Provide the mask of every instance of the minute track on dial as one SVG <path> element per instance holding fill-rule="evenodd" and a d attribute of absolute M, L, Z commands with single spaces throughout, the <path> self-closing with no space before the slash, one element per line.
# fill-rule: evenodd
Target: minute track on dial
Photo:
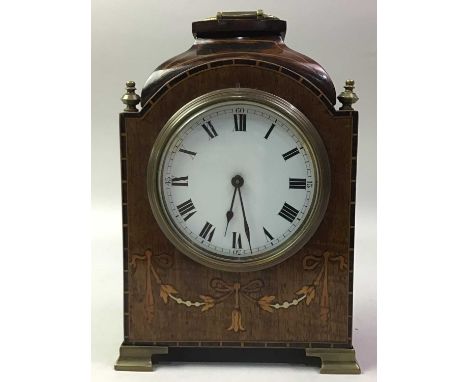
<path fill-rule="evenodd" d="M 316 181 L 310 147 L 297 132 L 295 126 L 277 115 L 256 105 L 237 104 L 218 107 L 200 115 L 180 131 L 167 150 L 167 160 L 164 166 L 164 179 L 171 179 L 164 191 L 169 214 L 181 233 L 195 250 L 206 253 L 220 260 L 232 258 L 245 262 L 265 256 L 276 248 L 284 248 L 302 224 L 313 200 Z"/>

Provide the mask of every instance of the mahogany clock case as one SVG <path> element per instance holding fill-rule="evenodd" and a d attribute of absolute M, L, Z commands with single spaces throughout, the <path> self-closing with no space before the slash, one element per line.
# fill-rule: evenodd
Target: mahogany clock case
<path fill-rule="evenodd" d="M 335 88 L 327 73 L 313 60 L 287 48 L 278 34 L 263 34 L 236 39 L 222 33 L 220 39 L 204 34 L 190 50 L 161 65 L 148 80 L 142 92 L 140 112 L 125 112 L 120 115 L 120 125 L 124 274 L 124 347 L 151 347 L 150 354 L 167 353 L 174 358 L 184 358 L 183 353 L 207 348 L 226 349 L 279 349 L 301 355 L 298 360 L 302 362 L 307 349 L 324 349 L 324 353 L 340 349 L 352 349 L 352 335 L 355 191 L 358 126 L 358 114 L 354 110 L 335 110 Z M 322 222 L 313 237 L 294 255 L 278 265 L 255 272 L 226 272 L 203 266 L 178 251 L 162 232 L 150 208 L 147 190 L 147 165 L 153 145 L 159 133 L 171 116 L 187 103 L 200 96 L 217 90 L 236 87 L 261 90 L 282 98 L 300 110 L 318 130 L 328 154 L 331 183 L 329 203 Z M 194 22 L 194 36 L 198 32 Z"/>

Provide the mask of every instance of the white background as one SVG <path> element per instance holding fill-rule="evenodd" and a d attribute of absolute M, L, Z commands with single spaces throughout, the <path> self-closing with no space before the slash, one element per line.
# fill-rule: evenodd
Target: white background
<path fill-rule="evenodd" d="M 21 0 L 2 5 L 1 41 L 2 109 L 0 162 L 2 178 L 0 193 L 2 202 L 1 227 L 3 271 L 0 278 L 2 347 L 2 380 L 15 381 L 41 380 L 68 381 L 142 380 L 261 380 L 268 372 L 273 380 L 344 380 L 375 380 L 373 301 L 374 270 L 375 249 L 373 211 L 373 180 L 365 181 L 362 174 L 373 174 L 373 145 L 361 142 L 359 163 L 358 220 L 356 251 L 362 254 L 356 266 L 356 286 L 362 299 L 356 299 L 355 343 L 364 375 L 347 377 L 318 375 L 314 368 L 291 366 L 166 366 L 151 374 L 113 373 L 112 366 L 121 333 L 120 242 L 117 188 L 118 182 L 116 119 L 124 80 L 134 78 L 139 85 L 160 60 L 178 52 L 188 37 L 190 21 L 222 8 L 219 2 L 198 1 L 193 16 L 175 10 L 189 2 L 124 2 L 94 3 L 94 16 L 93 45 L 93 215 L 89 216 L 90 192 L 90 7 L 85 1 Z M 463 380 L 466 357 L 466 225 L 468 188 L 466 178 L 466 123 L 463 112 L 467 85 L 465 44 L 467 10 L 457 1 L 413 3 L 396 0 L 379 4 L 379 152 L 379 243 L 378 247 L 379 377 L 380 381 Z M 338 87 L 348 76 L 356 78 L 360 98 L 361 132 L 372 142 L 372 123 L 362 121 L 367 114 L 372 122 L 375 105 L 358 72 L 347 72 L 354 65 L 365 74 L 375 68 L 373 45 L 363 54 L 354 55 L 357 43 L 376 36 L 358 22 L 374 5 L 352 0 L 332 3 L 335 8 L 324 15 L 320 13 L 330 2 L 290 2 L 278 12 L 278 2 L 260 2 L 258 6 L 289 20 L 288 45 L 317 59 L 327 68 Z M 107 33 L 96 33 L 96 25 L 111 31 L 108 54 L 113 57 L 105 71 L 98 68 L 96 49 Z M 337 51 L 335 43 L 348 52 L 345 74 L 328 51 Z M 156 29 L 160 24 L 187 30 L 180 35 L 166 27 L 151 35 L 142 27 L 146 18 Z M 91 365 L 90 314 L 91 270 L 93 281 L 93 361 Z M 151 36 L 163 42 L 148 50 L 139 44 Z M 109 154 L 99 151 L 99 140 L 108 138 Z M 130 25 L 137 25 L 137 38 L 125 39 Z M 144 57 L 127 54 L 134 46 L 141 47 Z M 153 17 L 149 8 L 166 9 L 162 17 Z M 90 217 L 92 221 L 93 264 L 91 269 Z M 95 77 L 114 85 L 108 90 Z M 251 9 L 253 5 L 240 2 L 238 8 Z M 302 16 L 307 12 L 315 17 L 313 23 Z M 107 18 L 98 14 L 107 5 Z M 114 22 L 113 15 L 120 15 L 121 24 Z M 98 175 L 110 173 L 102 182 Z M 124 41 L 120 50 L 111 48 Z M 309 43 L 297 36 L 307 36 Z"/>

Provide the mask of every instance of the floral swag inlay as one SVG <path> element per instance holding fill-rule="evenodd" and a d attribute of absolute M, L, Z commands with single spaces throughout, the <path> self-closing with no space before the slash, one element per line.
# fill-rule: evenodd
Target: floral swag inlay
<path fill-rule="evenodd" d="M 265 311 L 271 313 L 280 309 L 288 309 L 305 303 L 308 307 L 311 303 L 318 303 L 320 307 L 320 319 L 327 322 L 330 317 L 328 283 L 328 270 L 331 262 L 338 262 L 340 271 L 348 269 L 344 255 L 338 255 L 329 251 L 306 255 L 303 259 L 303 269 L 307 271 L 314 271 L 311 283 L 303 286 L 295 292 L 295 296 L 289 300 L 280 302 L 275 295 L 265 295 L 256 298 L 265 285 L 261 279 L 256 279 L 244 284 L 238 282 L 229 283 L 219 278 L 215 278 L 210 281 L 210 286 L 213 291 L 213 294 L 200 294 L 198 301 L 187 300 L 179 296 L 179 291 L 172 285 L 162 281 L 159 270 L 166 268 L 170 268 L 172 264 L 172 258 L 166 254 L 154 255 L 151 249 L 146 249 L 143 255 L 137 254 L 132 255 L 130 262 L 132 269 L 136 271 L 138 262 L 146 263 L 144 309 L 147 323 L 153 322 L 155 314 L 155 300 L 153 292 L 153 278 L 159 289 L 159 296 L 167 305 L 171 300 L 178 304 L 201 309 L 202 313 L 229 299 L 234 302 L 231 317 L 231 324 L 226 330 L 237 332 L 246 330 L 242 319 L 241 297 Z"/>

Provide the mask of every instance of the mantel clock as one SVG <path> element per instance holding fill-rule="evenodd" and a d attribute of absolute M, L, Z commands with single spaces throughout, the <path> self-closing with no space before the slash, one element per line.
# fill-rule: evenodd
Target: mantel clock
<path fill-rule="evenodd" d="M 153 362 L 177 360 L 228 360 L 304 362 L 321 359 L 321 373 L 360 373 L 352 344 L 353 264 L 357 134 L 357 112 L 351 107 L 356 100 L 353 81 L 349 80 L 338 98 L 342 105 L 337 111 L 335 88 L 328 74 L 317 62 L 284 45 L 286 22 L 257 10 L 253 12 L 221 12 L 215 17 L 191 24 L 196 42 L 189 50 L 161 64 L 151 75 L 144 86 L 140 98 L 132 81 L 127 81 L 127 90 L 122 99 L 127 107 L 120 117 L 124 276 L 124 339 L 115 368 L 119 370 L 152 370 Z"/>

